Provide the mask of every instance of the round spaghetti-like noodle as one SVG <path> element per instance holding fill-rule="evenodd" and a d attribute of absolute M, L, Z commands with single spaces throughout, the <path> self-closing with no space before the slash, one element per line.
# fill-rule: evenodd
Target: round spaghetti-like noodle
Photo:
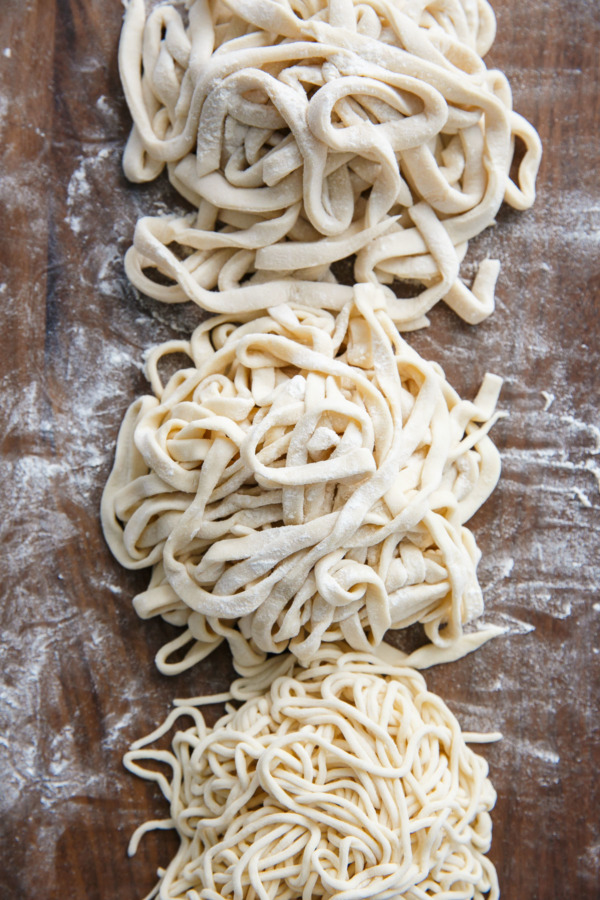
<path fill-rule="evenodd" d="M 125 263 L 130 280 L 147 294 L 165 302 L 192 300 L 212 312 L 256 311 L 293 300 L 304 304 L 315 291 L 307 282 L 319 282 L 319 305 L 336 310 L 347 301 L 349 289 L 335 283 L 330 265 L 355 254 L 354 280 L 388 284 L 398 279 L 417 286 L 417 297 L 399 299 L 386 288 L 390 315 L 402 330 L 424 326 L 428 310 L 441 298 L 468 322 L 477 323 L 492 312 L 499 263 L 485 259 L 470 290 L 458 273 L 469 240 L 491 224 L 503 200 L 519 210 L 531 206 L 542 146 L 534 129 L 513 110 L 508 80 L 497 70 L 488 71 L 481 58 L 494 40 L 495 20 L 487 0 L 192 0 L 185 18 L 170 4 L 159 5 L 146 17 L 144 0 L 130 0 L 120 43 L 120 72 L 134 125 L 124 158 L 125 173 L 135 182 L 156 178 L 166 164 L 171 183 L 197 210 L 190 215 L 140 219 Z M 515 184 L 509 175 L 517 138 L 526 146 Z"/>
<path fill-rule="evenodd" d="M 464 624 L 480 615 L 484 606 L 476 574 L 479 551 L 465 523 L 493 490 L 500 471 L 499 456 L 488 436 L 501 380 L 488 374 L 474 403 L 459 399 L 438 365 L 423 360 L 400 336 L 387 313 L 381 292 L 371 285 L 357 285 L 353 300 L 338 314 L 282 305 L 243 325 L 233 316 L 220 316 L 199 325 L 189 342 L 173 341 L 160 346 L 148 356 L 147 371 L 155 394 L 135 400 L 125 417 L 118 440 L 115 463 L 103 496 L 102 519 L 106 539 L 119 562 L 130 568 L 154 567 L 149 589 L 133 601 L 141 617 L 160 615 L 186 630 L 158 655 L 162 671 L 179 671 L 207 655 L 223 639 L 230 641 L 237 666 L 248 666 L 289 647 L 303 663 L 311 659 L 322 641 L 344 640 L 361 651 L 379 645 L 386 630 L 421 622 L 436 648 L 457 654 Z M 177 371 L 163 387 L 156 364 L 163 356 L 179 351 L 188 354 L 190 365 Z M 186 658 L 173 663 L 171 655 L 187 646 Z"/>
<path fill-rule="evenodd" d="M 496 735 L 463 734 L 457 721 L 441 698 L 429 692 L 420 673 L 338 645 L 322 646 L 305 670 L 287 655 L 271 661 L 263 668 L 263 683 L 243 678 L 232 685 L 232 697 L 247 700 L 239 709 L 231 709 L 210 729 L 197 708 L 182 701 L 158 731 L 134 744 L 125 757 L 126 768 L 146 779 L 156 781 L 170 805 L 170 818 L 143 824 L 132 837 L 129 854 L 134 853 L 142 834 L 153 828 L 176 828 L 181 845 L 151 895 L 164 900 L 374 900 L 482 900 L 499 898 L 495 869 L 485 855 L 491 844 L 491 816 L 496 796 L 488 777 L 487 761 L 467 747 L 466 742 L 496 739 Z M 148 749 L 148 745 L 170 731 L 181 716 L 193 719 L 190 728 L 175 731 L 171 750 Z M 170 778 L 152 767 L 153 761 L 170 766 Z"/>

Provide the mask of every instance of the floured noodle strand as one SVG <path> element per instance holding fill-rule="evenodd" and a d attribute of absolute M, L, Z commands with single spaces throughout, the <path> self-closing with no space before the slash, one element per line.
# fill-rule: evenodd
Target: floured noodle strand
<path fill-rule="evenodd" d="M 379 645 L 386 630 L 421 622 L 435 647 L 419 651 L 413 662 L 421 666 L 469 652 L 476 637 L 463 635 L 463 625 L 479 616 L 484 606 L 476 574 L 479 553 L 472 534 L 463 526 L 493 490 L 499 474 L 499 456 L 486 433 L 498 415 L 493 413 L 501 380 L 488 374 L 474 403 L 459 399 L 437 365 L 425 361 L 402 340 L 385 309 L 385 300 L 375 287 L 358 285 L 353 300 L 338 315 L 299 307 L 277 307 L 245 324 L 227 315 L 200 324 L 189 342 L 173 341 L 159 346 L 148 358 L 147 371 L 155 394 L 134 401 L 120 430 L 114 467 L 103 496 L 102 519 L 106 538 L 117 559 L 128 568 L 154 567 L 149 588 L 134 601 L 141 617 L 159 615 L 186 630 L 158 654 L 159 667 L 166 672 L 179 671 L 204 657 L 224 638 L 231 644 L 237 668 L 257 666 L 267 653 L 289 649 L 307 663 L 322 643 L 343 639 L 360 651 Z M 160 358 L 176 352 L 186 353 L 191 361 L 162 386 L 157 367 Z M 183 661 L 171 657 L 186 647 Z"/>
<path fill-rule="evenodd" d="M 300 668 L 287 656 L 268 663 L 268 685 L 242 678 L 232 686 L 232 696 L 247 700 L 239 709 L 231 709 L 210 729 L 197 708 L 182 704 L 155 733 L 133 745 L 125 759 L 126 767 L 143 778 L 157 781 L 170 805 L 170 819 L 144 824 L 133 837 L 129 851 L 133 854 L 143 833 L 151 828 L 175 828 L 181 841 L 178 852 L 162 874 L 155 892 L 162 900 L 369 900 L 426 900 L 432 898 L 463 900 L 498 900 L 496 871 L 485 855 L 491 843 L 490 811 L 496 801 L 485 760 L 467 747 L 465 740 L 485 740 L 496 736 L 463 735 L 455 718 L 440 698 L 426 690 L 424 679 L 416 672 L 336 645 L 321 648 L 307 669 Z M 180 716 L 192 720 L 192 726 L 174 732 L 171 751 L 146 748 L 176 726 Z M 172 769 L 170 779 L 150 767 L 154 760 Z"/>
<path fill-rule="evenodd" d="M 121 39 L 120 72 L 134 124 L 124 159 L 126 175 L 135 182 L 156 178 L 166 164 L 171 183 L 198 212 L 139 220 L 126 263 L 129 278 L 146 294 L 168 303 L 191 299 L 214 313 L 260 310 L 285 302 L 306 302 L 312 291 L 306 282 L 319 282 L 319 305 L 337 310 L 348 300 L 348 289 L 335 283 L 330 266 L 337 261 L 356 254 L 355 281 L 389 284 L 398 279 L 418 286 L 418 297 L 399 299 L 387 288 L 390 315 L 401 329 L 426 325 L 426 312 L 442 298 L 466 321 L 476 324 L 492 312 L 498 263 L 485 259 L 470 290 L 458 276 L 469 240 L 491 224 L 503 200 L 520 210 L 531 206 L 541 149 L 536 131 L 512 110 L 511 88 L 502 72 L 486 69 L 482 59 L 494 39 L 495 19 L 487 0 L 345 0 L 290 3 L 286 0 L 194 0 L 184 18 L 169 4 L 156 7 L 145 20 L 144 0 L 130 0 Z M 509 177 L 517 137 L 526 145 L 516 185 Z"/>

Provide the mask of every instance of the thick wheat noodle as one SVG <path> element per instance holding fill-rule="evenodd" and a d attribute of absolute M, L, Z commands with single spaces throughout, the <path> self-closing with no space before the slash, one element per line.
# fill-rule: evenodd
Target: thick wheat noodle
<path fill-rule="evenodd" d="M 125 757 L 126 768 L 146 779 L 156 781 L 170 805 L 170 818 L 141 825 L 129 845 L 134 854 L 143 833 L 154 828 L 176 828 L 181 846 L 151 894 L 165 900 L 298 900 L 374 900 L 446 898 L 458 900 L 496 900 L 499 895 L 495 869 L 485 855 L 491 843 L 490 811 L 496 803 L 486 761 L 466 746 L 466 741 L 486 741 L 500 736 L 462 733 L 457 720 L 439 697 L 427 691 L 425 681 L 415 670 L 396 666 L 388 651 L 386 659 L 350 651 L 343 645 L 322 646 L 305 670 L 286 654 L 263 665 L 255 676 L 234 681 L 229 698 L 245 701 L 239 709 L 232 708 L 210 729 L 195 705 L 224 699 L 207 697 L 180 702 L 161 728 L 133 745 Z M 175 730 L 171 750 L 146 749 L 177 726 L 181 717 L 193 719 L 187 730 Z M 152 761 L 170 766 L 170 778 L 151 767 Z"/>
<path fill-rule="evenodd" d="M 158 6 L 146 17 L 144 0 L 129 0 L 120 49 L 121 76 L 134 125 L 124 158 L 125 173 L 134 181 L 152 180 L 167 164 L 170 182 L 198 211 L 190 214 L 140 218 L 126 262 L 128 275 L 139 289 L 166 303 L 191 299 L 212 312 L 237 313 L 293 302 L 339 310 L 349 297 L 349 288 L 336 284 L 330 266 L 356 253 L 355 280 L 389 285 L 396 278 L 419 286 L 419 296 L 400 300 L 386 287 L 389 313 L 400 328 L 409 330 L 427 324 L 426 313 L 441 298 L 469 323 L 479 322 L 492 312 L 499 263 L 485 259 L 470 290 L 458 273 L 469 240 L 491 224 L 503 200 L 520 210 L 531 206 L 541 151 L 536 131 L 512 110 L 510 86 L 501 71 L 488 71 L 481 58 L 494 40 L 494 15 L 486 0 L 321 0 L 292 4 L 286 0 L 193 0 L 185 19 L 170 4 Z M 526 146 L 516 184 L 509 178 L 516 137 Z"/>
<path fill-rule="evenodd" d="M 353 299 L 338 315 L 299 307 L 278 307 L 244 325 L 225 315 L 199 325 L 189 342 L 173 341 L 158 347 L 148 358 L 147 371 L 155 394 L 135 401 L 126 416 L 118 439 L 115 464 L 103 496 L 102 519 L 106 538 L 117 559 L 128 568 L 154 567 L 149 588 L 134 601 L 141 617 L 160 615 L 186 629 L 158 655 L 162 671 L 179 671 L 207 655 L 223 639 L 230 641 L 237 667 L 256 665 L 268 653 L 290 648 L 302 662 L 310 660 L 322 641 L 344 639 L 361 651 L 379 645 L 386 630 L 421 622 L 434 646 L 421 650 L 413 662 L 423 667 L 440 658 L 455 658 L 474 648 L 481 638 L 463 634 L 463 625 L 480 615 L 484 606 L 476 574 L 479 551 L 464 524 L 494 489 L 499 473 L 499 456 L 486 433 L 499 414 L 493 414 L 501 380 L 488 374 L 474 403 L 461 400 L 448 384 L 440 367 L 423 360 L 400 336 L 385 310 L 385 300 L 375 286 L 357 285 Z M 186 352 L 191 364 L 177 371 L 163 388 L 157 366 L 161 357 Z M 174 663 L 171 656 L 187 646 L 186 658 Z"/>

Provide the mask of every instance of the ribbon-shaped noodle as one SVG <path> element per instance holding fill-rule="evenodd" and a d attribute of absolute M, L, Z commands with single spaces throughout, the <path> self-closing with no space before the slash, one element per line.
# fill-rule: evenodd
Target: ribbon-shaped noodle
<path fill-rule="evenodd" d="M 161 652 L 158 661 L 162 671 L 179 671 L 206 655 L 225 638 L 230 642 L 237 667 L 253 665 L 267 653 L 290 649 L 303 663 L 309 661 L 322 643 L 343 639 L 360 651 L 379 645 L 386 630 L 421 622 L 434 646 L 449 659 L 468 651 L 462 626 L 480 615 L 484 606 L 476 574 L 479 551 L 464 524 L 490 494 L 499 476 L 499 456 L 486 433 L 499 415 L 493 413 L 501 380 L 488 374 L 474 403 L 460 400 L 437 365 L 425 361 L 402 340 L 385 309 L 385 297 L 373 286 L 357 285 L 353 300 L 336 315 L 308 308 L 280 306 L 242 325 L 233 316 L 221 316 L 200 324 L 189 341 L 164 343 L 148 356 L 147 370 L 155 395 L 136 400 L 126 415 L 118 440 L 115 464 L 103 495 L 102 518 L 106 538 L 117 559 L 128 568 L 154 567 L 149 589 L 134 600 L 141 617 L 159 615 L 187 629 Z M 178 370 L 163 387 L 157 368 L 160 358 L 183 351 L 191 358 L 189 367 Z M 190 644 L 183 662 L 169 662 L 170 653 Z"/>
<path fill-rule="evenodd" d="M 481 58 L 494 40 L 494 15 L 486 0 L 316 0 L 293 4 L 287 0 L 192 0 L 185 22 L 172 5 L 158 5 L 146 19 L 144 0 L 129 0 L 120 49 L 121 77 L 134 125 L 124 158 L 125 173 L 135 182 L 156 178 L 166 164 L 172 185 L 197 210 L 189 215 L 140 219 L 126 261 L 127 275 L 140 290 L 164 302 L 194 301 L 212 312 L 236 313 L 307 300 L 307 282 L 319 282 L 319 304 L 336 311 L 348 300 L 348 289 L 336 284 L 330 267 L 337 261 L 356 254 L 355 280 L 386 285 L 397 279 L 418 286 L 418 296 L 401 300 L 387 287 L 388 311 L 400 329 L 411 330 L 427 323 L 426 313 L 442 298 L 467 322 L 477 323 L 492 312 L 499 263 L 486 259 L 470 290 L 460 278 L 459 268 L 469 240 L 491 224 L 503 200 L 520 210 L 532 205 L 541 149 L 536 131 L 512 110 L 510 86 L 501 71 L 488 71 Z M 516 185 L 509 176 L 517 137 L 526 146 Z"/>

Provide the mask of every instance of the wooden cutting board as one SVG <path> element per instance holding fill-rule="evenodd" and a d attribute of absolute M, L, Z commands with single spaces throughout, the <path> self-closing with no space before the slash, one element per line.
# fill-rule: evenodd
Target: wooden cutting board
<path fill-rule="evenodd" d="M 140 363 L 145 348 L 174 334 L 186 335 L 201 316 L 197 309 L 166 307 L 138 296 L 124 278 L 122 262 L 137 217 L 176 202 L 165 183 L 133 188 L 120 173 L 120 158 L 129 123 L 117 75 L 117 44 L 123 7 L 117 0 L 2 0 L 0 18 L 1 180 L 0 264 L 2 399 L 2 642 L 0 712 L 0 896 L 5 900 L 39 897 L 126 900 L 143 897 L 177 845 L 171 834 L 149 835 L 133 861 L 125 856 L 128 835 L 146 818 L 167 815 L 157 790 L 124 772 L 120 759 L 128 744 L 163 720 L 172 697 L 225 689 L 233 673 L 225 650 L 181 677 L 168 679 L 156 673 L 152 658 L 168 632 L 167 626 L 137 620 L 130 598 L 146 584 L 146 573 L 125 573 L 110 556 L 99 529 L 99 498 L 111 464 L 118 425 L 128 403 L 146 388 Z M 545 147 L 536 207 L 523 214 L 502 210 L 497 226 L 472 243 L 470 263 L 489 254 L 502 260 L 497 310 L 489 321 L 472 329 L 442 307 L 434 311 L 430 328 L 409 338 L 420 353 L 441 362 L 453 386 L 472 398 L 486 369 L 506 377 L 501 405 L 510 415 L 493 429 L 503 456 L 503 477 L 496 492 L 472 522 L 483 556 L 480 568 L 488 621 L 507 625 L 511 633 L 459 662 L 430 671 L 427 684 L 448 702 L 465 728 L 502 730 L 505 740 L 484 750 L 498 794 L 492 853 L 506 900 L 594 900 L 598 895 L 598 636 L 600 423 L 598 417 L 600 243 L 599 134 L 600 6 L 593 0 L 496 0 L 499 35 L 488 61 L 510 75 L 517 109 L 538 127 Z"/>

